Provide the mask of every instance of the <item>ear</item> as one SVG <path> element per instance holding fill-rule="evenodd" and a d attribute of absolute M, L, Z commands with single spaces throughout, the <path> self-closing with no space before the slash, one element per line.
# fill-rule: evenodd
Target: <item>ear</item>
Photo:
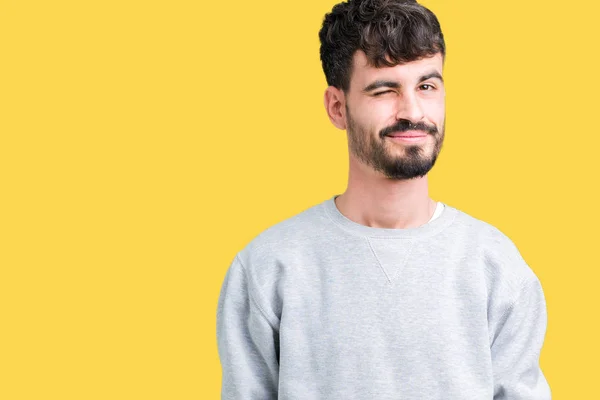
<path fill-rule="evenodd" d="M 324 96 L 324 104 L 329 118 L 333 125 L 340 129 L 346 130 L 346 122 L 345 95 L 343 91 L 333 86 L 329 86 L 325 91 Z"/>

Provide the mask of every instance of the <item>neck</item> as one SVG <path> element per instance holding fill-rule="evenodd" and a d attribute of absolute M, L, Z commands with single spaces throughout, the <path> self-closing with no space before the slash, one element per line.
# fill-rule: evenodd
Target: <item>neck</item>
<path fill-rule="evenodd" d="M 426 224 L 431 218 L 435 210 L 436 202 L 429 197 L 427 174 L 423 177 L 409 180 L 393 180 L 386 177 L 382 174 L 358 163 L 351 162 L 347 190 L 335 199 L 336 205 L 340 212 L 349 219 L 362 225 L 379 228 L 403 229 L 416 227 Z"/>

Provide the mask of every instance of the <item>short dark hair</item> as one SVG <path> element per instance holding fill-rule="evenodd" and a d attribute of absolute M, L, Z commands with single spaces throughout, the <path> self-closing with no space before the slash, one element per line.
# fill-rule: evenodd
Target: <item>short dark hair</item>
<path fill-rule="evenodd" d="M 446 51 L 444 39 L 438 19 L 430 10 L 413 0 L 347 0 L 349 1 L 336 4 L 325 16 L 319 34 L 321 44 L 320 56 L 327 84 L 347 92 L 349 88 L 354 53 L 361 49 L 366 55 L 369 64 L 376 67 L 393 66 L 441 53 L 444 60 Z"/>

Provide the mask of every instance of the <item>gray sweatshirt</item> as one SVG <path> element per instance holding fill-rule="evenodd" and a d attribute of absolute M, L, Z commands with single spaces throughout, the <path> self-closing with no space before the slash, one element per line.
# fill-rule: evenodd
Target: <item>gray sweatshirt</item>
<path fill-rule="evenodd" d="M 374 228 L 356 223 L 339 212 L 334 201 L 336 195 L 261 232 L 236 254 L 225 275 L 217 306 L 217 342 L 222 371 L 222 399 L 259 400 L 359 400 L 419 400 L 550 400 L 552 392 L 538 364 L 547 326 L 546 302 L 540 281 L 509 238 L 495 227 L 446 204 L 438 217 L 419 227 L 403 229 Z"/>

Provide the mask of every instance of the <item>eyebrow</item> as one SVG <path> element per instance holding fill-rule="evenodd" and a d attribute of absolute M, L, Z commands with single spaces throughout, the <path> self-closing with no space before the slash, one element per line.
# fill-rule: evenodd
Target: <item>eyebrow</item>
<path fill-rule="evenodd" d="M 400 87 L 400 84 L 398 82 L 389 80 L 377 80 L 366 86 L 363 90 L 363 92 L 369 92 L 376 89 L 383 87 L 394 88 L 396 89 Z M 438 78 L 443 84 L 443 78 L 440 73 L 436 72 L 431 72 L 420 77 L 418 81 L 419 83 L 432 78 Z"/>

